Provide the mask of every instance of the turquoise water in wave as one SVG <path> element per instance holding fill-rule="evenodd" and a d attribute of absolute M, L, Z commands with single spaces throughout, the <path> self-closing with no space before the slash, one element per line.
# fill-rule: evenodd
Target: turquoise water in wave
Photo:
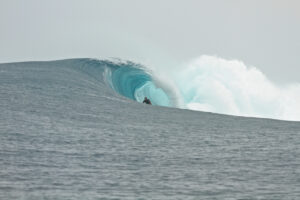
<path fill-rule="evenodd" d="M 156 105 L 170 105 L 171 103 L 167 93 L 156 85 L 151 75 L 138 65 L 128 62 L 121 63 L 86 59 L 74 59 L 58 61 L 0 64 L 0 199 L 176 199 L 274 199 L 300 199 L 300 122 L 293 122 L 265 119 L 230 116 L 165 107 L 144 105 L 138 102 L 146 95 L 151 97 Z"/>

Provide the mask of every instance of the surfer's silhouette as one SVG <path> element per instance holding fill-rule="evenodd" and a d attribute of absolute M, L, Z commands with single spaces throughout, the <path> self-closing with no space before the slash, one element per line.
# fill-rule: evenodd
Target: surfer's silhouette
<path fill-rule="evenodd" d="M 152 105 L 151 101 L 146 97 L 145 96 L 143 103 L 145 103 L 151 105 Z"/>

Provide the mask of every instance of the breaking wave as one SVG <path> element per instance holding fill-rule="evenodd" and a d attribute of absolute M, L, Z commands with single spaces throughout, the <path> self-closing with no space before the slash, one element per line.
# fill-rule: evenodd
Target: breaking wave
<path fill-rule="evenodd" d="M 80 79 L 77 77 L 66 77 L 69 79 L 81 81 L 88 81 L 93 78 L 100 82 L 100 90 L 107 95 L 118 94 L 141 103 L 146 96 L 151 99 L 153 105 L 173 107 L 202 111 L 241 116 L 261 117 L 288 120 L 300 120 L 300 83 L 291 84 L 287 86 L 280 86 L 276 85 L 266 78 L 266 76 L 255 67 L 248 67 L 242 62 L 235 60 L 227 60 L 212 56 L 201 56 L 193 61 L 181 66 L 165 66 L 154 69 L 153 66 L 145 66 L 131 62 L 115 60 L 75 59 L 45 62 L 18 63 L 17 65 L 28 66 L 34 67 L 34 69 L 49 69 L 49 74 L 54 73 L 54 67 L 59 66 L 67 70 L 80 71 Z M 11 65 L 15 64 L 1 64 L 0 66 Z M 37 78 L 42 74 L 36 74 Z M 82 76 L 86 74 L 89 76 Z"/>
<path fill-rule="evenodd" d="M 165 68 L 153 70 L 149 70 L 139 65 L 132 63 L 127 63 L 126 65 L 111 71 L 112 87 L 121 94 L 136 101 L 141 102 L 145 96 L 149 97 L 155 105 L 168 106 L 194 110 L 241 116 L 269 118 L 288 120 L 300 120 L 300 84 L 296 83 L 285 86 L 278 86 L 273 83 L 260 71 L 254 67 L 247 67 L 243 62 L 236 60 L 227 60 L 213 56 L 202 56 L 193 61 L 180 67 L 174 68 Z"/>

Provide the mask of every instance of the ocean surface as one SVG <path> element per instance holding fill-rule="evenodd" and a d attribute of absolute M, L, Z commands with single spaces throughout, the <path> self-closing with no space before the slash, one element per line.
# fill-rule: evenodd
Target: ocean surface
<path fill-rule="evenodd" d="M 29 62 L 0 64 L 0 200 L 26 199 L 31 200 L 50 199 L 59 199 L 66 200 L 85 199 L 210 199 L 231 200 L 235 199 L 300 200 L 300 122 L 226 115 L 175 108 L 179 104 L 169 91 L 156 85 L 150 72 L 139 65 L 129 62 L 86 59 L 65 60 L 44 62 Z M 154 105 L 150 106 L 140 103 L 145 95 L 149 97 Z"/>

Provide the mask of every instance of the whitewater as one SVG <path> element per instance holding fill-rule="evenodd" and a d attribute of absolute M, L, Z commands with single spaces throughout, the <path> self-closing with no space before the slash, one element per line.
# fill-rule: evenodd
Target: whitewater
<path fill-rule="evenodd" d="M 164 67 L 146 66 L 134 62 L 115 59 L 108 60 L 86 59 L 71 59 L 54 61 L 9 63 L 0 63 L 0 199 L 243 199 L 300 199 L 300 85 L 296 83 L 280 86 L 273 83 L 255 67 L 249 67 L 239 60 L 227 60 L 213 56 L 202 56 L 181 66 Z M 151 99 L 153 106 L 141 104 L 145 96 Z"/>

